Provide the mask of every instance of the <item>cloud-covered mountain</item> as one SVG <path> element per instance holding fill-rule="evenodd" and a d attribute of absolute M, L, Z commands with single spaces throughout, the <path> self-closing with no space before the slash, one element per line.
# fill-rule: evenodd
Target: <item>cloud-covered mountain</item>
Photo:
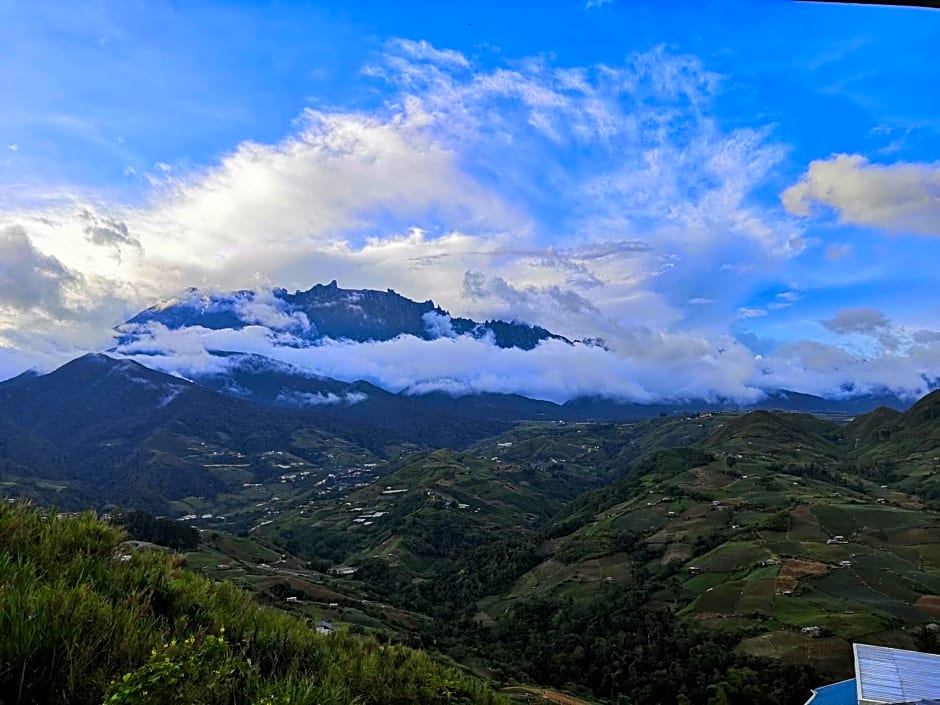
<path fill-rule="evenodd" d="M 148 308 L 117 328 L 117 344 L 111 351 L 232 396 L 279 407 L 319 408 L 331 414 L 378 422 L 399 413 L 418 413 L 418 407 L 402 400 L 421 397 L 420 414 L 440 410 L 468 417 L 513 419 L 618 419 L 643 417 L 666 411 L 734 408 L 761 405 L 795 410 L 856 413 L 883 403 L 902 408 L 906 403 L 886 389 L 860 388 L 823 396 L 791 392 L 775 378 L 755 373 L 753 356 L 745 347 L 734 344 L 692 357 L 672 355 L 668 340 L 649 338 L 644 356 L 624 356 L 596 341 L 572 341 L 525 322 L 455 318 L 431 301 L 417 302 L 391 291 L 343 289 L 334 282 L 291 294 L 283 289 L 218 293 L 189 289 L 181 296 Z"/>
<path fill-rule="evenodd" d="M 452 317 L 432 301 L 416 302 L 389 289 L 385 291 L 340 288 L 334 280 L 325 285 L 317 284 L 308 290 L 289 293 L 285 288 L 259 292 L 245 290 L 227 294 L 210 293 L 191 288 L 183 296 L 162 302 L 136 315 L 120 328 L 119 343 L 124 344 L 135 343 L 155 322 L 171 330 L 198 327 L 213 330 L 241 330 L 249 326 L 260 326 L 292 336 L 294 344 L 303 345 L 326 339 L 362 342 L 388 341 L 404 334 L 427 340 L 465 335 L 478 339 L 490 338 L 497 347 L 530 350 L 543 340 L 570 341 L 543 328 L 514 321 L 510 322 L 495 320 L 479 323 L 468 318 Z"/>
<path fill-rule="evenodd" d="M 469 44 L 444 36 L 403 39 L 366 21 L 368 40 L 351 65 L 321 67 L 336 80 L 307 87 L 302 111 L 292 89 L 278 101 L 268 89 L 293 82 L 261 80 L 264 95 L 235 102 L 269 107 L 275 122 L 239 124 L 216 92 L 175 101 L 170 79 L 144 91 L 161 109 L 126 100 L 145 76 L 179 77 L 210 70 L 205 56 L 181 58 L 187 43 L 175 42 L 173 51 L 96 55 L 99 70 L 82 71 L 82 81 L 133 79 L 115 101 L 58 111 L 88 117 L 83 129 L 32 118 L 48 111 L 33 105 L 10 111 L 30 133 L 12 138 L 0 170 L 0 357 L 0 378 L 34 366 L 47 371 L 84 352 L 108 348 L 114 324 L 196 282 L 202 289 L 136 318 L 139 331 L 125 331 L 124 349 L 178 372 L 218 369 L 222 362 L 207 351 L 232 350 L 264 355 L 346 383 L 363 380 L 389 391 L 532 395 L 558 402 L 598 395 L 644 403 L 727 398 L 751 404 L 769 390 L 786 389 L 835 398 L 892 391 L 912 399 L 931 390 L 940 376 L 940 314 L 933 301 L 940 239 L 935 237 L 938 133 L 929 129 L 935 90 L 889 95 L 918 35 L 925 51 L 937 44 L 913 15 L 897 13 L 893 47 L 854 44 L 873 30 L 890 43 L 883 18 L 850 12 L 797 45 L 781 40 L 780 21 L 801 32 L 808 27 L 802 7 L 765 15 L 764 3 L 746 3 L 756 34 L 729 32 L 720 11 L 712 20 L 729 52 L 701 54 L 700 22 L 676 23 L 670 6 L 663 27 L 699 27 L 690 45 L 632 34 L 568 55 L 552 46 Z M 431 297 L 454 314 L 449 318 L 425 304 L 371 312 L 373 322 L 336 315 L 329 292 L 303 289 L 334 278 L 356 288 L 397 290 L 417 303 Z M 919 105 L 905 120 L 858 110 L 847 91 L 835 100 L 830 87 L 848 82 L 882 106 Z M 29 58 L 62 56 L 58 42 L 10 29 L 9 46 Z M 306 27 L 348 43 L 351 38 L 284 7 L 280 28 Z M 576 3 L 553 19 L 568 29 L 599 21 Z M 71 19 L 83 47 L 101 41 L 101 31 L 80 14 Z M 41 77 L 60 84 L 41 93 L 66 97 L 79 84 L 50 68 Z M 203 48 L 220 20 L 210 13 L 180 25 L 208 28 L 192 46 Z M 238 66 L 217 67 L 196 84 L 221 87 L 215 77 L 241 75 Z M 828 60 L 835 36 L 853 51 L 852 61 Z M 233 61 L 252 45 L 244 41 L 237 53 L 218 46 L 212 60 Z M 606 350 L 547 337 L 548 330 L 569 340 L 602 339 Z M 301 86 L 312 75 L 303 61 L 288 62 Z M 778 82 L 779 65 L 786 65 L 799 99 Z M 26 100 L 36 83 L 30 75 L 10 99 Z M 139 68 L 142 56 L 163 56 L 159 67 Z M 180 140 L 183 133 L 211 138 L 201 145 Z M 860 88 L 858 61 L 872 68 Z M 167 69 L 170 53 L 187 69 Z M 524 320 L 540 329 L 494 323 Z M 187 301 L 205 309 L 198 321 Z M 221 296 L 247 286 L 256 292 Z M 295 293 L 259 289 L 275 284 Z"/>

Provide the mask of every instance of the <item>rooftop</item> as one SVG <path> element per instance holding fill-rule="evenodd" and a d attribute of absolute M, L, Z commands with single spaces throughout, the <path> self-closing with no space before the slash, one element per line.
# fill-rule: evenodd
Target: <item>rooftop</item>
<path fill-rule="evenodd" d="M 813 696 L 810 700 L 811 705 L 857 705 L 857 684 L 855 679 L 851 679 L 834 684 L 818 688 L 813 691 Z"/>
<path fill-rule="evenodd" d="M 856 678 L 815 689 L 807 705 L 940 705 L 940 655 L 929 654 L 884 647 L 856 644 L 854 648 Z"/>
<path fill-rule="evenodd" d="M 889 648 L 856 644 L 854 648 L 856 673 L 858 684 L 857 692 L 859 703 L 876 704 L 915 703 L 922 700 L 940 699 L 940 655 L 935 655 Z"/>

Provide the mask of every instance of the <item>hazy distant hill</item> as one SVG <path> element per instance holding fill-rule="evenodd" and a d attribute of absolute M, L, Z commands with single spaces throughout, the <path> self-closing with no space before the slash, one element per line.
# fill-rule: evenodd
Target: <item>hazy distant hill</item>
<path fill-rule="evenodd" d="M 418 416 L 394 415 L 385 426 L 320 414 L 316 408 L 275 409 L 221 394 L 179 378 L 157 372 L 129 360 L 117 360 L 104 355 L 86 355 L 47 375 L 15 379 L 0 386 L 0 443 L 5 443 L 8 472 L 19 477 L 42 477 L 74 483 L 96 499 L 95 503 L 120 502 L 165 511 L 168 501 L 189 496 L 209 497 L 278 473 L 266 453 L 288 453 L 295 461 L 326 472 L 344 462 L 366 462 L 425 447 L 462 446 L 506 429 L 506 424 L 479 421 L 472 424 L 443 414 Z"/>
<path fill-rule="evenodd" d="M 331 339 L 367 344 L 409 335 L 422 340 L 464 336 L 492 342 L 495 347 L 533 351 L 539 344 L 551 341 L 584 346 L 605 345 L 600 340 L 573 341 L 540 327 L 523 322 L 492 320 L 481 322 L 453 316 L 430 301 L 416 302 L 391 290 L 341 289 L 335 281 L 291 294 L 284 289 L 260 292 L 247 290 L 225 293 L 193 289 L 142 311 L 117 328 L 117 350 L 131 348 L 138 356 L 173 354 L 162 348 L 160 340 L 151 340 L 152 323 L 174 331 L 239 330 L 254 326 L 267 329 L 273 346 L 314 347 L 309 356 L 315 361 L 315 346 Z M 230 358 L 228 367 L 220 365 L 212 372 L 191 371 L 198 382 L 223 393 L 274 405 L 331 407 L 328 413 L 356 418 L 392 400 L 373 384 L 352 379 L 343 382 L 317 377 L 304 370 L 239 350 L 210 350 L 214 354 Z M 426 406 L 456 415 L 483 419 L 516 420 L 620 421 L 687 412 L 738 410 L 742 404 L 732 399 L 665 399 L 650 404 L 606 397 L 602 388 L 596 395 L 574 398 L 561 405 L 532 399 L 519 394 L 470 394 L 456 398 L 438 391 L 426 396 Z M 787 390 L 767 389 L 762 400 L 745 407 L 851 417 L 884 405 L 903 410 L 909 403 L 887 391 L 832 399 Z M 351 409 L 356 400 L 365 401 L 364 394 L 372 401 Z M 384 407 L 376 414 L 389 417 L 389 410 Z M 411 405 L 412 413 L 420 413 L 419 407 Z"/>
<path fill-rule="evenodd" d="M 610 422 L 646 419 L 665 415 L 757 409 L 778 410 L 827 415 L 838 418 L 849 418 L 887 403 L 904 410 L 909 404 L 897 398 L 888 396 L 868 396 L 831 401 L 817 396 L 779 391 L 771 393 L 755 404 L 743 406 L 733 401 L 715 402 L 700 400 L 646 404 L 596 397 L 581 397 L 562 404 L 529 398 L 518 394 L 470 394 L 455 396 L 442 392 L 419 394 L 394 394 L 366 381 L 346 382 L 312 374 L 304 369 L 260 355 L 219 351 L 214 354 L 223 362 L 214 371 L 189 373 L 193 381 L 223 394 L 274 406 L 317 409 L 320 413 L 384 425 L 399 425 L 404 418 L 417 419 L 431 413 L 492 421 L 581 421 Z"/>

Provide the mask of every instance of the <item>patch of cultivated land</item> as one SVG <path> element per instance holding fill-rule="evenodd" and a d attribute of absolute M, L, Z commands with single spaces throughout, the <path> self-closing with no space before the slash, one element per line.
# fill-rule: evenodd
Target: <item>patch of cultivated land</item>
<path fill-rule="evenodd" d="M 776 579 L 776 592 L 795 591 L 803 578 L 825 574 L 829 569 L 827 565 L 819 562 L 797 559 L 786 559 L 782 563 Z"/>
<path fill-rule="evenodd" d="M 555 703 L 558 705 L 593 705 L 590 701 L 575 697 L 550 689 L 534 687 L 520 686 L 513 686 L 502 689 L 499 693 L 508 696 L 513 700 L 517 700 L 525 702 L 546 702 Z"/>
<path fill-rule="evenodd" d="M 613 551 L 622 532 L 638 534 L 659 571 L 672 569 L 682 588 L 677 594 L 691 600 L 678 614 L 707 628 L 725 631 L 765 629 L 765 635 L 750 638 L 741 646 L 747 653 L 816 664 L 829 672 L 845 660 L 852 640 L 862 638 L 877 641 L 892 638 L 899 620 L 909 625 L 923 624 L 940 615 L 940 518 L 930 512 L 912 510 L 907 499 L 902 506 L 876 501 L 892 493 L 873 484 L 844 486 L 773 469 L 773 455 L 728 467 L 720 460 L 669 475 L 658 471 L 641 479 L 635 497 L 616 502 L 595 514 L 595 521 L 570 535 L 543 545 L 548 554 L 594 553 L 589 560 L 580 562 L 573 577 L 561 562 L 549 560 L 527 576 L 525 584 L 517 584 L 514 597 L 532 590 L 534 576 L 540 576 L 539 588 L 569 594 L 575 584 L 581 589 L 601 577 L 605 551 Z M 801 633 L 801 628 L 820 627 L 818 636 Z"/>
<path fill-rule="evenodd" d="M 917 599 L 916 605 L 919 609 L 935 619 L 940 619 L 940 596 L 934 595 L 924 595 Z"/>
<path fill-rule="evenodd" d="M 777 659 L 794 663 L 813 663 L 823 672 L 835 674 L 835 677 L 849 677 L 852 672 L 850 667 L 852 651 L 849 642 L 836 638 L 817 638 L 804 635 L 800 632 L 788 631 L 779 631 L 743 640 L 738 647 L 739 651 L 750 656 Z"/>

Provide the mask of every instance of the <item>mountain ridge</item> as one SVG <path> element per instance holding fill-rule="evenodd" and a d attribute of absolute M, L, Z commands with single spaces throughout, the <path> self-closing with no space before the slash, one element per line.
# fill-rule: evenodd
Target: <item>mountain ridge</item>
<path fill-rule="evenodd" d="M 115 329 L 116 344 L 109 352 L 156 358 L 172 354 L 174 343 L 163 338 L 166 333 L 192 331 L 197 338 L 206 338 L 204 353 L 218 357 L 258 354 L 254 343 L 239 351 L 239 344 L 208 334 L 214 331 L 241 331 L 251 327 L 266 329 L 266 346 L 309 349 L 309 364 L 316 369 L 318 347 L 332 342 L 370 344 L 411 337 L 426 341 L 465 338 L 489 342 L 495 349 L 516 349 L 527 353 L 550 341 L 572 346 L 607 347 L 601 339 L 572 340 L 531 323 L 490 319 L 480 322 L 452 315 L 431 300 L 415 301 L 392 290 L 344 289 L 334 281 L 291 293 L 282 288 L 221 293 L 191 288 L 178 297 L 165 300 L 136 314 Z M 282 406 L 323 405 L 343 406 L 344 397 L 334 399 L 335 390 L 366 383 L 378 397 L 380 390 L 419 397 L 412 389 L 462 390 L 451 397 L 467 398 L 475 394 L 488 395 L 490 409 L 504 419 L 533 418 L 564 420 L 620 420 L 632 417 L 641 418 L 663 413 L 760 408 L 851 416 L 867 412 L 881 405 L 903 410 L 911 404 L 886 388 L 869 392 L 823 397 L 787 389 L 771 388 L 761 390 L 763 396 L 754 403 L 743 403 L 706 391 L 701 398 L 682 399 L 662 396 L 659 402 L 640 403 L 605 395 L 603 387 L 595 391 L 582 390 L 578 396 L 543 404 L 544 399 L 525 401 L 530 390 L 521 387 L 510 393 L 475 391 L 475 385 L 464 384 L 459 372 L 452 378 L 443 373 L 422 380 L 421 375 L 393 383 L 367 366 L 347 376 L 321 397 L 310 391 L 308 379 L 329 379 L 295 367 L 297 384 L 287 384 L 281 403 L 264 393 L 259 396 L 262 402 Z M 234 379 L 222 380 L 222 372 L 194 371 L 202 384 L 236 396 L 246 387 L 251 397 L 259 394 Z M 475 407 L 471 414 L 480 418 L 485 404 L 466 405 Z M 350 403 L 362 398 L 350 387 Z M 295 353 L 285 354 L 285 359 L 297 359 Z"/>
<path fill-rule="evenodd" d="M 88 354 L 70 362 L 47 375 L 0 384 L 0 443 L 14 447 L 13 457 L 33 458 L 36 465 L 55 469 L 55 479 L 73 482 L 102 498 L 98 505 L 131 499 L 146 503 L 145 508 L 165 511 L 169 502 L 188 496 L 212 496 L 279 473 L 275 462 L 265 455 L 268 451 L 289 452 L 297 463 L 335 467 L 344 456 L 362 463 L 437 444 L 459 446 L 505 430 L 507 424 L 481 421 L 474 424 L 445 414 L 426 414 L 421 417 L 392 415 L 388 424 L 373 416 L 370 421 L 325 415 L 313 409 L 273 408 L 219 393 L 184 379 L 153 370 L 131 360 L 117 359 L 101 354 Z M 45 453 L 43 462 L 35 462 L 37 447 L 55 450 Z"/>
<path fill-rule="evenodd" d="M 376 342 L 390 340 L 400 335 L 410 335 L 427 340 L 465 335 L 480 339 L 490 336 L 497 347 L 530 350 L 544 340 L 572 341 L 536 325 L 514 321 L 489 320 L 478 322 L 468 318 L 455 317 L 429 300 L 418 303 L 391 290 L 343 289 L 333 279 L 328 285 L 317 284 L 307 290 L 290 293 L 284 288 L 270 289 L 270 297 L 249 289 L 228 293 L 207 293 L 191 287 L 180 297 L 159 303 L 135 315 L 117 329 L 119 345 L 141 341 L 140 329 L 152 323 L 162 324 L 171 330 L 197 326 L 213 330 L 228 329 L 238 330 L 253 324 L 261 324 L 290 333 L 302 345 L 325 339 Z"/>

